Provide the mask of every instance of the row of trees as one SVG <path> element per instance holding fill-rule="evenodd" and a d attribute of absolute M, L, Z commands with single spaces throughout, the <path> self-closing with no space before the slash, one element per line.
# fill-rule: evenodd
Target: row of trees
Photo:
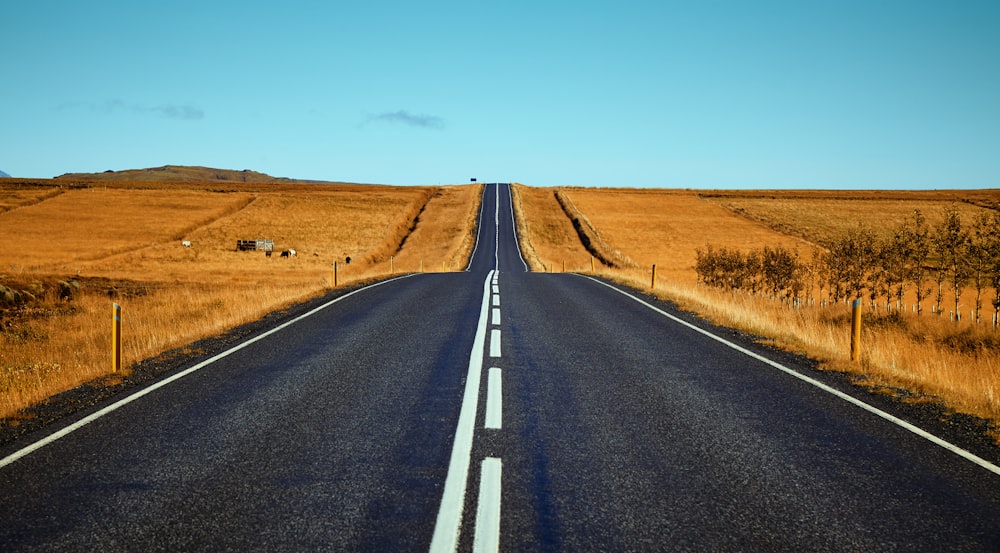
<path fill-rule="evenodd" d="M 886 306 L 902 305 L 904 296 L 912 289 L 916 298 L 916 311 L 921 314 L 925 302 L 934 294 L 935 311 L 941 313 L 946 290 L 954 294 L 954 312 L 958 314 L 963 293 L 970 287 L 976 293 L 973 308 L 974 318 L 978 321 L 981 316 L 984 292 L 992 288 L 994 313 L 1000 312 L 1000 212 L 983 210 L 970 224 L 964 224 L 957 209 L 948 207 L 939 225 L 929 225 L 919 209 L 882 239 L 868 227 L 858 226 L 826 246 L 826 251 L 815 250 L 811 260 L 801 260 L 797 251 L 768 246 L 746 252 L 710 246 L 697 252 L 696 268 L 700 281 L 707 285 L 795 302 L 812 299 L 817 288 L 821 298 L 836 302 L 857 298 L 868 298 L 874 306 L 883 298 Z"/>

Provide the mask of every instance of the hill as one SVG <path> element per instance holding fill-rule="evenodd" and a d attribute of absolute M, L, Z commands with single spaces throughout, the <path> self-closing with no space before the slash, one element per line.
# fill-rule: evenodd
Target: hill
<path fill-rule="evenodd" d="M 107 171 L 100 173 L 67 173 L 54 178 L 58 180 L 87 181 L 120 181 L 143 182 L 199 182 L 262 183 L 300 183 L 321 182 L 276 177 L 250 170 L 235 170 L 221 169 L 197 166 L 183 166 L 167 165 L 163 167 L 117 171 Z"/>
<path fill-rule="evenodd" d="M 0 178 L 8 178 L 11 176 L 1 170 L 0 171 Z"/>

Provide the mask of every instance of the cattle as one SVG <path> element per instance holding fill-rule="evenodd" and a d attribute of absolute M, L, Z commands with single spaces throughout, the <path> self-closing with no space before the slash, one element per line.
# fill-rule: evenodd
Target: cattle
<path fill-rule="evenodd" d="M 190 248 L 192 244 L 191 243 L 191 242 L 186 240 L 181 242 L 182 246 Z"/>
<path fill-rule="evenodd" d="M 290 257 L 290 252 L 286 250 L 280 253 L 280 257 L 284 258 L 289 257 Z"/>
<path fill-rule="evenodd" d="M 292 249 L 289 249 L 288 251 L 290 256 L 296 256 L 297 254 L 296 250 Z"/>

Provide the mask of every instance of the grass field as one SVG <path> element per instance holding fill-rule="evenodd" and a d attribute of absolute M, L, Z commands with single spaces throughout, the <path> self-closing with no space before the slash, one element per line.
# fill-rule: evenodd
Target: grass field
<path fill-rule="evenodd" d="M 526 244 L 534 270 L 561 270 L 561 259 L 567 260 L 567 270 L 590 272 L 590 258 L 571 224 L 551 218 L 540 224 L 533 214 L 542 211 L 550 214 L 559 209 L 551 197 L 558 192 L 568 198 L 592 233 L 598 234 L 603 245 L 631 262 L 614 269 L 597 264 L 597 272 L 648 291 L 652 284 L 651 265 L 658 265 L 655 293 L 722 324 L 739 328 L 779 346 L 820 360 L 825 368 L 858 374 L 859 381 L 910 401 L 938 401 L 953 409 L 990 419 L 1000 428 L 1000 332 L 987 325 L 950 322 L 947 317 L 870 313 L 865 315 L 861 365 L 849 361 L 849 308 L 844 304 L 796 309 L 759 297 L 725 292 L 696 285 L 695 251 L 709 244 L 742 250 L 781 245 L 808 259 L 821 244 L 860 224 L 884 233 L 920 208 L 932 226 L 941 220 L 945 207 L 956 207 L 968 222 L 978 210 L 1000 207 L 1000 191 L 940 192 L 760 192 L 703 192 L 674 190 L 568 189 L 542 191 L 515 186 Z"/>
<path fill-rule="evenodd" d="M 841 236 L 853 227 L 864 225 L 883 236 L 919 209 L 925 217 L 929 225 L 938 225 L 943 218 L 944 206 L 954 206 L 965 221 L 971 222 L 977 212 L 988 206 L 995 206 L 1000 194 L 983 191 L 971 191 L 960 194 L 953 191 L 902 192 L 888 191 L 876 194 L 817 191 L 810 193 L 777 191 L 772 193 L 727 193 L 719 192 L 699 194 L 700 198 L 751 220 L 759 222 L 783 234 L 799 237 L 817 244 L 827 243 Z"/>
<path fill-rule="evenodd" d="M 472 247 L 481 186 L 403 187 L 277 182 L 234 182 L 243 172 L 228 172 L 223 179 L 197 184 L 154 181 L 0 181 L 0 232 L 13 242 L 0 256 L 0 416 L 11 416 L 19 409 L 88 380 L 108 378 L 111 302 L 123 304 L 126 365 L 259 318 L 271 311 L 318 294 L 329 287 L 332 263 L 337 260 L 340 285 L 400 272 L 462 270 Z M 797 251 L 803 257 L 860 224 L 883 233 L 920 208 L 932 226 L 941 219 L 945 207 L 956 207 L 967 221 L 980 210 L 1000 207 L 1000 191 L 945 192 L 709 191 L 557 188 L 514 186 L 514 204 L 525 257 L 535 271 L 596 272 L 646 290 L 651 287 L 651 265 L 657 265 L 656 293 L 719 322 L 761 336 L 775 344 L 819 359 L 826 368 L 857 373 L 867 384 L 915 401 L 941 401 L 955 409 L 1000 422 L 1000 333 L 987 326 L 950 323 L 946 317 L 866 315 L 862 365 L 848 362 L 848 312 L 845 304 L 794 310 L 766 299 L 697 286 L 696 251 L 710 245 L 745 250 L 770 245 Z M 295 249 L 299 255 L 288 258 L 234 250 L 238 239 L 273 238 L 277 250 Z"/>
<path fill-rule="evenodd" d="M 0 292 L 10 291 L 11 300 L 0 306 L 0 416 L 10 416 L 19 409 L 88 380 L 106 376 L 110 368 L 110 326 L 112 301 L 123 305 L 124 360 L 127 365 L 258 318 L 271 311 L 321 293 L 331 285 L 332 263 L 338 262 L 338 284 L 344 285 L 397 272 L 460 270 L 471 249 L 480 191 L 479 186 L 399 187 L 355 185 L 204 183 L 199 184 L 107 182 L 88 185 L 62 186 L 58 181 L 0 182 L 0 232 L 12 242 L 0 255 Z M 237 239 L 272 238 L 276 250 L 297 250 L 295 258 L 236 251 Z"/>

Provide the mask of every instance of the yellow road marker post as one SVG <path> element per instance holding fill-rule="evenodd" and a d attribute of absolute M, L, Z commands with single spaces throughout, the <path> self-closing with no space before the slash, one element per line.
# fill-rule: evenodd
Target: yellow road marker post
<path fill-rule="evenodd" d="M 121 326 L 122 322 L 121 315 L 121 306 L 113 302 L 113 315 L 112 338 L 112 372 L 117 373 L 121 371 L 122 363 L 122 356 L 121 347 L 122 343 L 121 332 Z"/>
<path fill-rule="evenodd" d="M 860 362 L 861 336 L 861 299 L 855 299 L 852 306 L 852 325 L 850 353 L 852 362 Z"/>

